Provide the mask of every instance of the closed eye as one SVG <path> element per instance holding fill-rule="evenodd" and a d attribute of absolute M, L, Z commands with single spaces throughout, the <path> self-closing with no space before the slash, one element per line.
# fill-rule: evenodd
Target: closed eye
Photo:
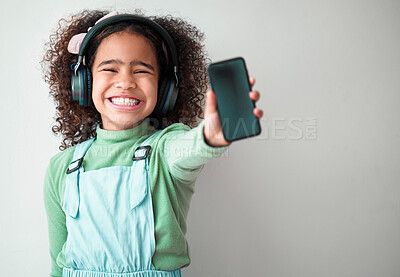
<path fill-rule="evenodd" d="M 137 70 L 139 71 L 135 71 L 135 73 L 144 74 L 151 74 L 151 72 L 144 70 Z"/>
<path fill-rule="evenodd" d="M 103 69 L 103 71 L 112 72 L 118 72 L 116 70 L 112 69 L 111 69 L 105 68 L 107 69 Z"/>

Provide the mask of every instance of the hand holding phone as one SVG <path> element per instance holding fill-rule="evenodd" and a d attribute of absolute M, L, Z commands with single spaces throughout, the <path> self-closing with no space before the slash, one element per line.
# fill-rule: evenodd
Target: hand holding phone
<path fill-rule="evenodd" d="M 216 95 L 218 115 L 223 135 L 226 141 L 229 142 L 260 134 L 261 130 L 259 119 L 262 115 L 262 111 L 259 112 L 259 117 L 256 117 L 253 112 L 255 106 L 254 101 L 250 99 L 249 94 L 251 87 L 244 59 L 239 57 L 221 62 L 210 64 L 208 70 L 210 80 L 212 88 Z"/>

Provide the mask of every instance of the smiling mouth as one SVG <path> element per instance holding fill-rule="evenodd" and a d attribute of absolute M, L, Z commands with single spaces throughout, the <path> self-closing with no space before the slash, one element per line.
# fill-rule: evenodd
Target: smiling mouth
<path fill-rule="evenodd" d="M 133 98 L 119 97 L 110 97 L 112 98 L 108 98 L 113 104 L 123 106 L 135 106 L 139 104 L 140 104 L 141 100 Z"/>

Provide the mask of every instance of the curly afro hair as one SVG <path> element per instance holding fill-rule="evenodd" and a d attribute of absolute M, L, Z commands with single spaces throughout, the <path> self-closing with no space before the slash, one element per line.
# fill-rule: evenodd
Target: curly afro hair
<path fill-rule="evenodd" d="M 76 34 L 86 32 L 88 28 L 93 26 L 97 20 L 109 13 L 109 11 L 93 10 L 85 10 L 74 15 L 69 19 L 62 18 L 58 23 L 58 29 L 50 36 L 50 40 L 46 45 L 47 49 L 41 63 L 44 75 L 44 80 L 49 84 L 50 94 L 56 106 L 55 124 L 51 127 L 54 135 L 61 135 L 63 139 L 58 149 L 64 150 L 90 138 L 96 136 L 96 126 L 101 123 L 100 115 L 94 106 L 85 107 L 72 100 L 71 93 L 71 76 L 73 72 L 70 68 L 71 64 L 77 62 L 78 55 L 69 53 L 67 47 L 70 40 Z M 179 94 L 174 109 L 162 118 L 151 115 L 150 122 L 156 129 L 162 129 L 174 123 L 180 122 L 194 128 L 203 117 L 203 109 L 208 82 L 206 70 L 206 66 L 209 62 L 202 43 L 205 35 L 195 27 L 181 19 L 168 16 L 153 16 L 149 18 L 160 25 L 168 32 L 174 41 L 178 52 L 179 72 L 180 76 L 179 87 Z M 166 68 L 166 60 L 159 35 L 153 30 L 143 25 L 126 23 L 107 30 L 108 27 L 94 37 L 88 46 L 85 57 L 90 69 L 101 40 L 113 33 L 127 29 L 139 33 L 149 39 L 155 48 L 160 70 L 160 79 Z M 139 9 L 132 14 L 144 15 Z"/>

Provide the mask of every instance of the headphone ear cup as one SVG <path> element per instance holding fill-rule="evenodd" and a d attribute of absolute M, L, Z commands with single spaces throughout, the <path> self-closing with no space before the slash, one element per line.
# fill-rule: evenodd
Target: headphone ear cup
<path fill-rule="evenodd" d="M 86 87 L 85 85 L 86 91 L 85 102 L 85 106 L 91 106 L 93 105 L 92 96 L 92 77 L 90 69 L 86 67 L 83 67 L 86 73 Z"/>
<path fill-rule="evenodd" d="M 76 72 L 76 74 L 74 73 L 72 74 L 71 79 L 71 88 L 72 100 L 75 101 L 79 101 L 79 104 L 82 105 L 84 104 L 84 75 L 83 77 L 84 74 L 82 69 L 78 69 Z"/>
<path fill-rule="evenodd" d="M 162 110 L 164 106 L 167 93 L 168 93 L 168 80 L 167 78 L 163 78 L 160 82 L 158 90 L 157 102 L 154 110 L 154 114 L 159 115 L 163 114 L 162 113 Z"/>
<path fill-rule="evenodd" d="M 91 106 L 92 104 L 91 89 L 92 91 L 92 78 L 90 70 L 85 66 L 82 66 L 81 68 L 77 70 L 76 74 L 74 73 L 72 74 L 71 79 L 71 88 L 72 100 L 75 101 L 79 101 L 79 105 L 84 106 Z"/>
<path fill-rule="evenodd" d="M 167 96 L 165 100 L 165 106 L 163 110 L 162 109 L 162 114 L 165 114 L 173 110 L 174 107 L 176 103 L 179 91 L 179 87 L 177 85 L 174 77 L 173 76 L 170 80 L 169 84 L 167 86 L 169 91 L 167 92 Z"/>
<path fill-rule="evenodd" d="M 86 96 L 87 92 L 87 73 L 84 66 L 82 68 L 82 81 L 83 79 L 82 86 L 82 104 L 79 105 L 83 106 L 86 106 L 87 102 Z"/>

